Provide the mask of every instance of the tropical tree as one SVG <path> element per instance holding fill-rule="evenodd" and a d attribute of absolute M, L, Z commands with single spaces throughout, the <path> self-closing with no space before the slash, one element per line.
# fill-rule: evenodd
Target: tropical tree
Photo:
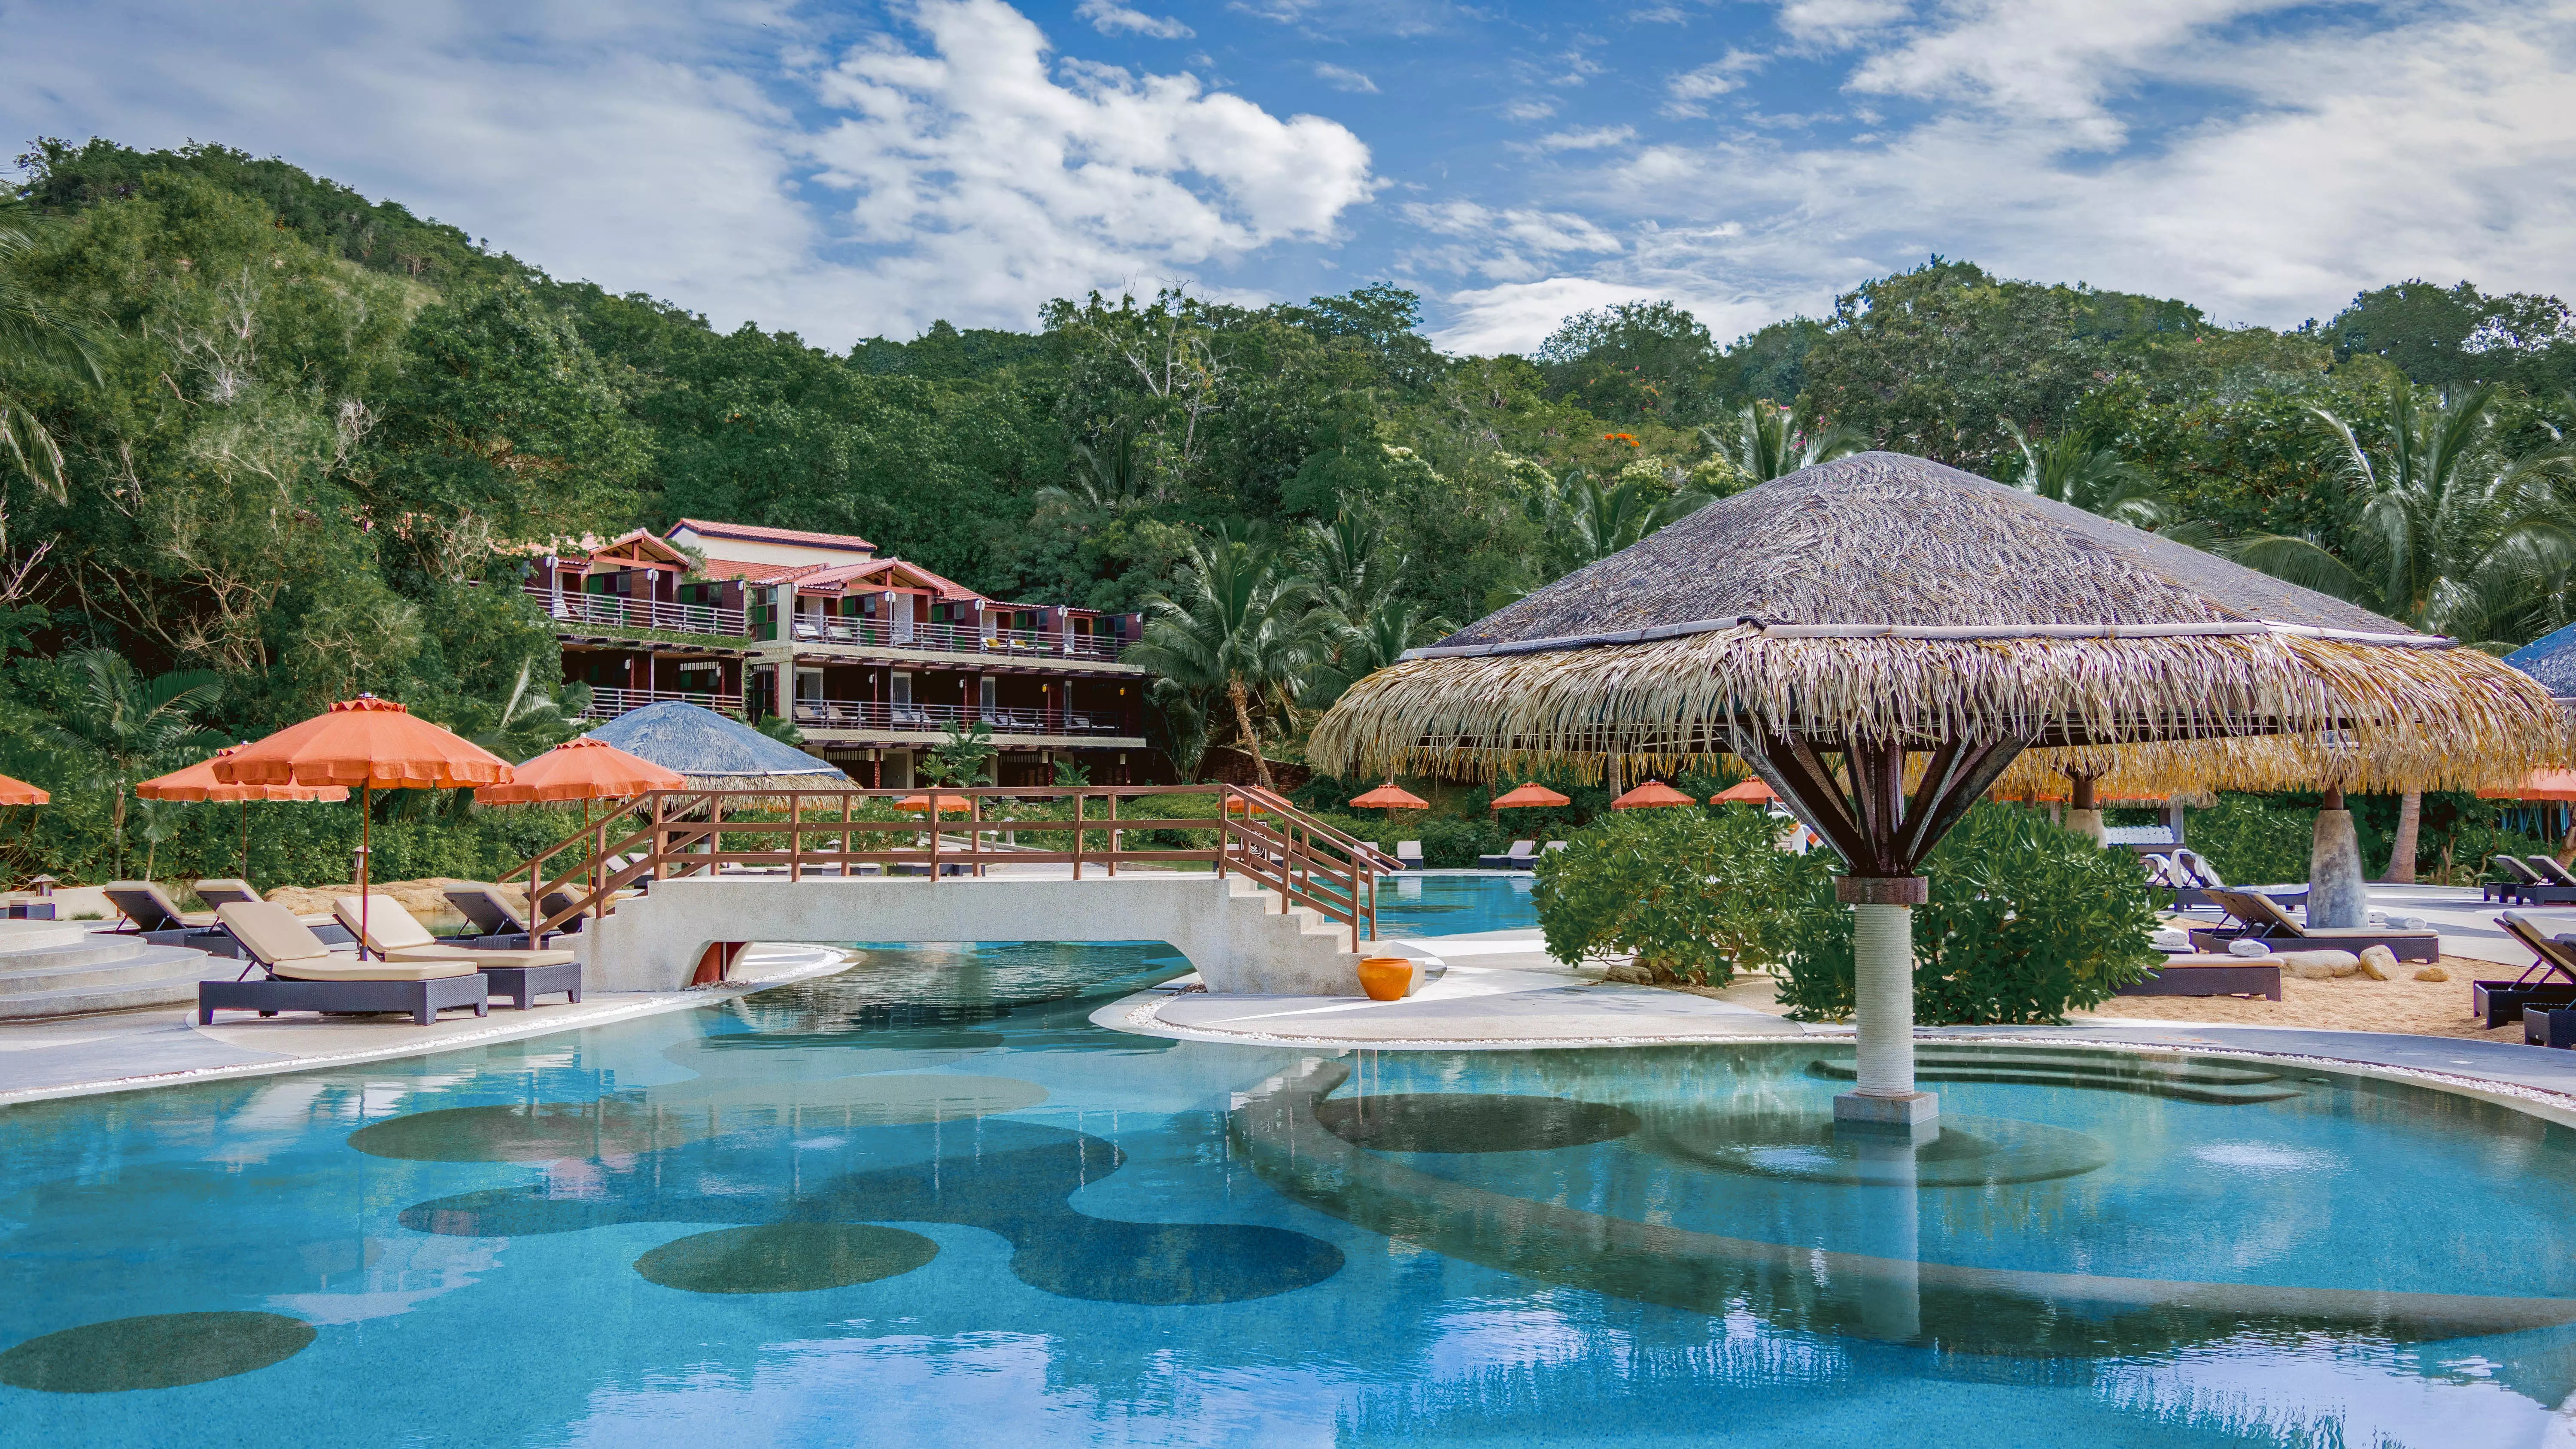
<path fill-rule="evenodd" d="M 24 203 L 0 205 L 0 468 L 23 476 L 57 505 L 68 498 L 63 455 L 55 439 L 20 393 L 9 386 L 12 375 L 35 370 L 66 368 L 93 384 L 106 380 L 90 333 L 77 321 L 16 279 L 16 264 L 33 246 L 29 231 L 21 223 Z M 0 560 L 8 549 L 8 514 L 5 489 L 0 489 Z M 13 568 L 13 586 L 37 560 Z M 0 591 L 0 597 L 15 596 L 15 587 Z M 52 546 L 39 545 L 38 559 Z"/>
<path fill-rule="evenodd" d="M 1659 500 L 1643 485 L 1633 479 L 1608 486 L 1586 469 L 1572 469 L 1538 499 L 1551 580 L 1622 551 L 1712 501 L 1707 493 L 1686 489 Z"/>
<path fill-rule="evenodd" d="M 1747 486 L 1768 482 L 1800 469 L 1867 450 L 1870 443 L 1864 434 L 1842 425 L 1824 425 L 1803 410 L 1764 399 L 1742 406 L 1728 428 L 1703 428 L 1703 442 L 1728 459 Z"/>
<path fill-rule="evenodd" d="M 47 723 L 48 740 L 78 762 L 84 788 L 109 792 L 115 869 L 122 873 L 125 827 L 134 784 L 207 756 L 227 742 L 222 735 L 200 727 L 194 714 L 215 704 L 224 690 L 219 676 L 201 671 L 165 673 L 145 682 L 126 658 L 106 648 L 89 648 L 62 656 L 77 681 L 73 703 L 59 720 Z"/>
<path fill-rule="evenodd" d="M 1068 484 L 1049 486 L 1038 491 L 1038 499 L 1086 507 L 1101 513 L 1120 514 L 1153 500 L 1150 463 L 1140 450 L 1135 432 L 1122 424 L 1096 442 L 1075 440 L 1072 445 L 1078 463 Z"/>
<path fill-rule="evenodd" d="M 1454 626 L 1446 618 L 1427 617 L 1410 601 L 1387 599 L 1360 624 L 1342 628 L 1333 658 L 1318 664 L 1308 677 L 1299 701 L 1308 708 L 1328 708 L 1348 687 L 1370 674 L 1395 664 L 1405 651 L 1449 633 Z"/>
<path fill-rule="evenodd" d="M 2309 409 L 2331 432 L 2345 472 L 2349 506 L 2341 555 L 2311 539 L 2266 534 L 2238 540 L 2224 550 L 2238 561 L 2417 627 L 2499 653 L 2533 632 L 2535 605 L 2576 561 L 2576 512 L 2562 483 L 2572 455 L 2563 447 L 2510 456 L 2494 437 L 2495 390 L 2482 386 L 2445 396 L 2427 408 L 2403 379 L 2390 383 L 2385 443 L 2367 447 L 2350 421 L 2325 407 Z M 2420 814 L 2420 794 L 2404 793 L 2387 879 L 2411 882 Z"/>
<path fill-rule="evenodd" d="M 1194 543 L 1174 594 L 1152 593 L 1144 600 L 1151 615 L 1140 640 L 1123 658 L 1165 678 L 1174 689 L 1202 701 L 1222 698 L 1264 788 L 1274 785 L 1261 745 L 1259 720 L 1285 704 L 1287 694 L 1332 644 L 1332 616 L 1318 607 L 1314 583 L 1288 570 L 1277 547 L 1253 533 L 1226 526 L 1205 543 Z"/>
<path fill-rule="evenodd" d="M 2151 529 L 2171 518 L 2170 507 L 2152 475 L 2084 430 L 2072 430 L 2035 442 L 2010 418 L 1997 419 L 2019 451 L 2019 470 L 2002 480 L 2018 489 L 2140 528 Z"/>
<path fill-rule="evenodd" d="M 1311 521 L 1301 541 L 1300 561 L 1322 604 L 1346 625 L 1359 629 L 1394 596 L 1402 580 L 1405 560 L 1400 552 L 1389 545 L 1383 520 L 1374 511 L 1344 506 L 1331 523 Z"/>

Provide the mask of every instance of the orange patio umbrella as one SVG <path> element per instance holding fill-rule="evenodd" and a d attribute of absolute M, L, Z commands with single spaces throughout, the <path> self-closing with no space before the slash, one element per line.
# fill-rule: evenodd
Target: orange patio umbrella
<path fill-rule="evenodd" d="M 942 813 L 955 812 L 971 812 L 973 806 L 969 797 L 943 794 L 937 797 L 937 810 Z M 929 812 L 932 808 L 932 797 L 926 794 L 903 797 L 897 802 L 894 808 L 899 811 L 912 812 Z"/>
<path fill-rule="evenodd" d="M 1570 803 L 1571 798 L 1535 783 L 1525 783 L 1492 801 L 1492 809 L 1550 807 L 1563 806 Z"/>
<path fill-rule="evenodd" d="M 509 781 L 479 786 L 474 795 L 479 804 L 500 805 L 625 799 L 655 790 L 677 790 L 689 787 L 685 776 L 599 740 L 577 736 L 515 767 Z"/>
<path fill-rule="evenodd" d="M 0 806 L 27 806 L 48 804 L 50 800 L 49 793 L 41 788 L 0 774 Z"/>
<path fill-rule="evenodd" d="M 1699 803 L 1695 798 L 1656 780 L 1649 780 L 1620 796 L 1612 802 L 1612 809 L 1624 809 L 1693 805 Z"/>
<path fill-rule="evenodd" d="M 339 802 L 348 799 L 348 789 L 341 785 L 237 783 L 218 780 L 214 769 L 216 762 L 235 754 L 242 746 L 223 747 L 207 760 L 137 784 L 134 793 L 143 799 L 188 802 L 236 802 L 240 804 L 240 872 L 247 879 L 247 805 L 252 801 L 304 801 Z"/>
<path fill-rule="evenodd" d="M 2521 783 L 2511 786 L 2479 789 L 2475 793 L 2478 798 L 2532 801 L 2576 802 L 2576 770 L 2537 770 Z"/>
<path fill-rule="evenodd" d="M 1429 809 L 1429 802 L 1396 786 L 1390 780 L 1380 786 L 1350 800 L 1349 804 L 1354 808 L 1405 809 Z"/>
<path fill-rule="evenodd" d="M 219 757 L 210 763 L 216 779 L 227 784 L 318 785 L 354 786 L 360 793 L 362 832 L 357 883 L 361 905 L 361 932 L 365 930 L 371 859 L 371 791 L 380 788 L 457 788 L 510 782 L 514 770 L 508 762 L 441 727 L 410 714 L 404 705 L 367 694 L 331 705 L 325 713 Z"/>
<path fill-rule="evenodd" d="M 1765 803 L 1777 799 L 1776 793 L 1758 777 L 1752 777 L 1711 797 L 1711 804 L 1732 802 Z"/>

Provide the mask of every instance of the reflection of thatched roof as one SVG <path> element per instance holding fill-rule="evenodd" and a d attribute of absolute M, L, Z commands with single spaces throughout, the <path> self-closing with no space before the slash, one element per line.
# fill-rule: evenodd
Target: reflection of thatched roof
<path fill-rule="evenodd" d="M 847 788 L 852 784 L 840 769 L 720 713 L 682 701 L 663 701 L 626 714 L 590 732 L 590 736 L 686 776 L 692 786 L 713 789 L 814 789 Z"/>
<path fill-rule="evenodd" d="M 1612 754 L 1661 770 L 1722 750 L 1744 730 L 1874 742 L 2017 738 L 2046 746 L 2329 732 L 2364 747 L 2383 779 L 2438 784 L 2519 772 L 2560 755 L 2560 730 L 2543 689 L 2487 657 L 2190 548 L 1921 459 L 1872 452 L 1808 469 L 1710 506 L 1629 549 L 1568 576 L 1355 686 L 1318 725 L 1309 758 L 1339 773 L 1485 773 L 1552 758 L 1593 767 Z"/>

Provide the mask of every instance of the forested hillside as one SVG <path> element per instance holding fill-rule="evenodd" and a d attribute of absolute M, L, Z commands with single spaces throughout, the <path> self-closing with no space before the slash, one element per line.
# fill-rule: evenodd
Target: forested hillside
<path fill-rule="evenodd" d="M 1670 304 L 1634 304 L 1572 318 L 1529 357 L 1446 357 L 1423 337 L 1416 297 L 1389 285 L 1251 310 L 1187 297 L 1060 299 L 1025 333 L 934 329 L 908 341 L 715 330 L 678 300 L 610 294 L 294 168 L 211 146 L 147 151 L 41 142 L 0 219 L 0 492 L 0 769 L 66 789 L 42 836 L 44 860 L 95 873 L 115 846 L 99 834 L 110 789 L 186 745 L 143 747 L 97 714 L 198 688 L 159 719 L 227 738 L 252 736 L 364 689 L 517 749 L 570 728 L 529 696 L 556 677 L 552 640 L 513 587 L 518 547 L 697 515 L 856 533 L 992 594 L 1120 609 L 1207 596 L 1212 570 L 1245 569 L 1277 648 L 1254 674 L 1182 678 L 1163 693 L 1176 755 L 1241 740 L 1240 718 L 1292 754 L 1301 714 L 1378 660 L 1637 538 L 1695 503 L 1857 446 L 1916 452 L 2204 542 L 2422 624 L 2505 645 L 2566 622 L 2575 519 L 2558 448 L 2576 416 L 2576 327 L 2558 300 L 2402 280 L 2290 333 L 2224 325 L 2185 301 L 2007 279 L 1950 259 L 1858 284 L 1823 317 L 1786 319 L 1727 343 Z M 2441 431 L 2451 472 L 2428 483 L 2413 443 Z"/>

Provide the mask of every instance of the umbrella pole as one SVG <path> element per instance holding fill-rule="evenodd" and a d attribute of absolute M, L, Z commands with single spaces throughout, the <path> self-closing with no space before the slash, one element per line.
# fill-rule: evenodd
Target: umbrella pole
<path fill-rule="evenodd" d="M 361 907 L 361 926 L 358 954 L 363 961 L 367 955 L 369 891 L 371 860 L 371 781 L 362 781 L 361 794 L 362 841 L 360 849 L 357 875 Z"/>
<path fill-rule="evenodd" d="M 242 880 L 248 882 L 247 859 L 247 796 L 240 803 L 241 822 L 240 837 L 239 868 Z"/>

